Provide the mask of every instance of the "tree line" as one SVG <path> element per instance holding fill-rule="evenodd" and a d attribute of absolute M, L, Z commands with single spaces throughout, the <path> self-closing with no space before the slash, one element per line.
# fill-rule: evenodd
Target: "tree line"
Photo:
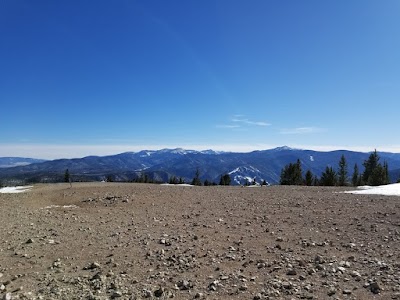
<path fill-rule="evenodd" d="M 348 167 L 346 159 L 344 155 L 342 155 L 338 163 L 337 169 L 335 169 L 331 166 L 327 166 L 319 178 L 310 171 L 312 170 L 307 170 L 304 177 L 303 176 L 301 163 L 299 159 L 294 163 L 290 163 L 281 170 L 280 181 L 280 185 L 305 185 L 309 186 L 313 185 L 330 186 L 346 186 L 351 185 L 356 186 L 365 185 L 369 185 L 373 186 L 389 184 L 390 180 L 389 176 L 388 165 L 385 160 L 382 165 L 379 161 L 380 158 L 376 150 L 363 162 L 364 170 L 361 174 L 357 164 L 355 164 L 351 180 L 349 177 Z"/>

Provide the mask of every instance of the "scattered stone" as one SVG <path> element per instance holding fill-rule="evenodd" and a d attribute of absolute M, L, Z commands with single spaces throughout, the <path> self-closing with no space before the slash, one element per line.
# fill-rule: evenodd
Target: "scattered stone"
<path fill-rule="evenodd" d="M 163 296 L 164 292 L 164 291 L 161 287 L 159 288 L 158 289 L 154 291 L 154 296 L 158 298 Z"/>
<path fill-rule="evenodd" d="M 198 292 L 195 294 L 195 298 L 198 299 L 200 299 L 204 297 L 204 294 L 200 292 Z"/>
<path fill-rule="evenodd" d="M 289 269 L 286 274 L 290 276 L 298 275 L 297 274 L 297 273 L 295 269 Z"/>
<path fill-rule="evenodd" d="M 111 296 L 112 300 L 113 299 L 119 298 L 123 296 L 122 292 L 117 290 L 118 291 L 114 291 Z"/>
<path fill-rule="evenodd" d="M 256 293 L 258 294 L 254 295 L 253 300 L 261 300 L 262 298 L 262 294 L 260 293 Z"/>
<path fill-rule="evenodd" d="M 5 300 L 12 300 L 12 296 L 11 293 L 6 293 L 3 298 Z"/>
<path fill-rule="evenodd" d="M 332 295 L 336 294 L 336 289 L 334 287 L 330 287 L 327 293 L 329 297 L 330 296 L 334 296 Z"/>
<path fill-rule="evenodd" d="M 97 262 L 93 262 L 91 263 L 83 269 L 86 270 L 92 270 L 96 269 L 101 268 L 101 265 Z"/>
<path fill-rule="evenodd" d="M 377 282 L 373 282 L 369 284 L 369 288 L 371 292 L 375 294 L 379 294 L 381 290 L 381 288 Z"/>

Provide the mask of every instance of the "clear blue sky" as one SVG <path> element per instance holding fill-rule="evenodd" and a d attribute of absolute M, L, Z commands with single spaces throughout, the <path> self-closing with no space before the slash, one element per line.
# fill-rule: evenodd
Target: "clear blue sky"
<path fill-rule="evenodd" d="M 82 156 L 92 154 L 107 154 L 151 148 L 176 147 L 238 151 L 269 148 L 282 145 L 315 149 L 356 149 L 368 151 L 374 149 L 400 152 L 399 130 L 400 96 L 400 0 L 321 1 L 317 0 L 267 1 L 263 0 L 175 1 L 55 1 L 5 0 L 0 3 L 0 156 L 23 156 L 49 158 Z"/>

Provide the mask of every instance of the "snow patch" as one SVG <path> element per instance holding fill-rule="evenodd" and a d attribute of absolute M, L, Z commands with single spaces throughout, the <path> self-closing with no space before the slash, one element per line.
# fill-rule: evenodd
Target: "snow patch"
<path fill-rule="evenodd" d="M 311 154 L 310 157 L 309 157 L 311 162 L 315 161 L 314 160 L 314 158 Z"/>
<path fill-rule="evenodd" d="M 62 205 L 64 206 L 56 205 L 49 205 L 51 206 L 47 206 L 41 209 L 45 209 L 60 208 L 78 208 L 78 206 L 74 205 Z"/>
<path fill-rule="evenodd" d="M 344 193 L 359 194 L 382 195 L 393 196 L 400 196 L 400 183 L 394 183 L 396 184 L 391 184 L 379 186 L 362 186 L 358 187 L 358 189 L 354 191 L 347 191 Z"/>
<path fill-rule="evenodd" d="M 16 186 L 14 187 L 8 187 L 0 188 L 0 193 L 20 193 L 28 191 L 32 188 L 34 187 L 32 186 Z"/>
<path fill-rule="evenodd" d="M 159 185 L 166 186 L 180 186 L 189 187 L 193 187 L 193 185 L 189 184 L 176 184 L 164 183 Z"/>

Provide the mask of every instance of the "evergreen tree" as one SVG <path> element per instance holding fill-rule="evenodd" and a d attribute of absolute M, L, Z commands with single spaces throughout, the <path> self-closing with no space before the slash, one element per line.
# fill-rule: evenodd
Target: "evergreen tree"
<path fill-rule="evenodd" d="M 195 177 L 193 179 L 191 183 L 192 185 L 201 186 L 202 184 L 200 178 L 200 173 L 199 168 L 197 168 L 195 173 Z"/>
<path fill-rule="evenodd" d="M 347 185 L 348 177 L 347 163 L 344 155 L 342 155 L 339 162 L 338 181 L 339 186 L 343 186 Z"/>
<path fill-rule="evenodd" d="M 178 184 L 178 178 L 177 180 L 176 176 L 171 176 L 169 182 L 171 184 Z"/>
<path fill-rule="evenodd" d="M 314 180 L 313 180 L 314 178 L 312 177 L 314 177 L 311 171 L 309 169 L 306 173 L 305 178 L 305 183 L 307 186 L 311 186 L 312 185 Z"/>
<path fill-rule="evenodd" d="M 68 169 L 67 168 L 64 174 L 64 182 L 70 182 L 70 174 Z"/>
<path fill-rule="evenodd" d="M 364 161 L 363 165 L 365 169 L 362 176 L 362 180 L 369 185 L 370 177 L 372 174 L 374 169 L 378 166 L 379 160 L 380 159 L 377 153 L 376 148 L 375 151 L 372 153 L 370 155 L 368 159 Z"/>
<path fill-rule="evenodd" d="M 379 157 L 376 150 L 370 154 L 369 159 L 365 160 L 363 164 L 365 168 L 364 172 L 362 176 L 362 179 L 366 184 L 375 186 L 378 185 L 382 185 L 390 183 L 388 168 L 387 162 L 384 162 L 383 167 L 379 162 Z"/>
<path fill-rule="evenodd" d="M 322 173 L 320 181 L 320 184 L 324 186 L 336 186 L 338 181 L 337 174 L 333 169 L 332 167 L 328 167 L 327 165 L 325 172 Z"/>
<path fill-rule="evenodd" d="M 287 165 L 283 168 L 281 172 L 280 183 L 282 185 L 301 185 L 303 184 L 303 180 L 300 160 L 298 159 L 296 163 L 291 163 Z"/>
<path fill-rule="evenodd" d="M 231 179 L 229 175 L 230 174 L 223 174 L 225 175 L 221 175 L 220 180 L 220 181 L 219 185 L 230 185 L 231 183 Z"/>
<path fill-rule="evenodd" d="M 181 176 L 179 179 L 179 184 L 184 184 L 185 182 L 183 178 Z"/>
<path fill-rule="evenodd" d="M 262 187 L 263 186 L 265 185 L 266 187 L 267 183 L 265 179 L 264 179 L 262 183 Z"/>
<path fill-rule="evenodd" d="M 212 184 L 206 179 L 204 182 L 204 186 L 208 186 Z"/>
<path fill-rule="evenodd" d="M 388 167 L 388 163 L 385 161 L 384 160 L 384 164 L 383 166 L 384 170 L 385 178 L 384 177 L 385 184 L 390 184 L 391 181 L 390 180 Z"/>
<path fill-rule="evenodd" d="M 352 182 L 353 186 L 358 186 L 359 182 L 359 172 L 357 162 L 354 166 L 354 169 L 352 178 Z"/>

